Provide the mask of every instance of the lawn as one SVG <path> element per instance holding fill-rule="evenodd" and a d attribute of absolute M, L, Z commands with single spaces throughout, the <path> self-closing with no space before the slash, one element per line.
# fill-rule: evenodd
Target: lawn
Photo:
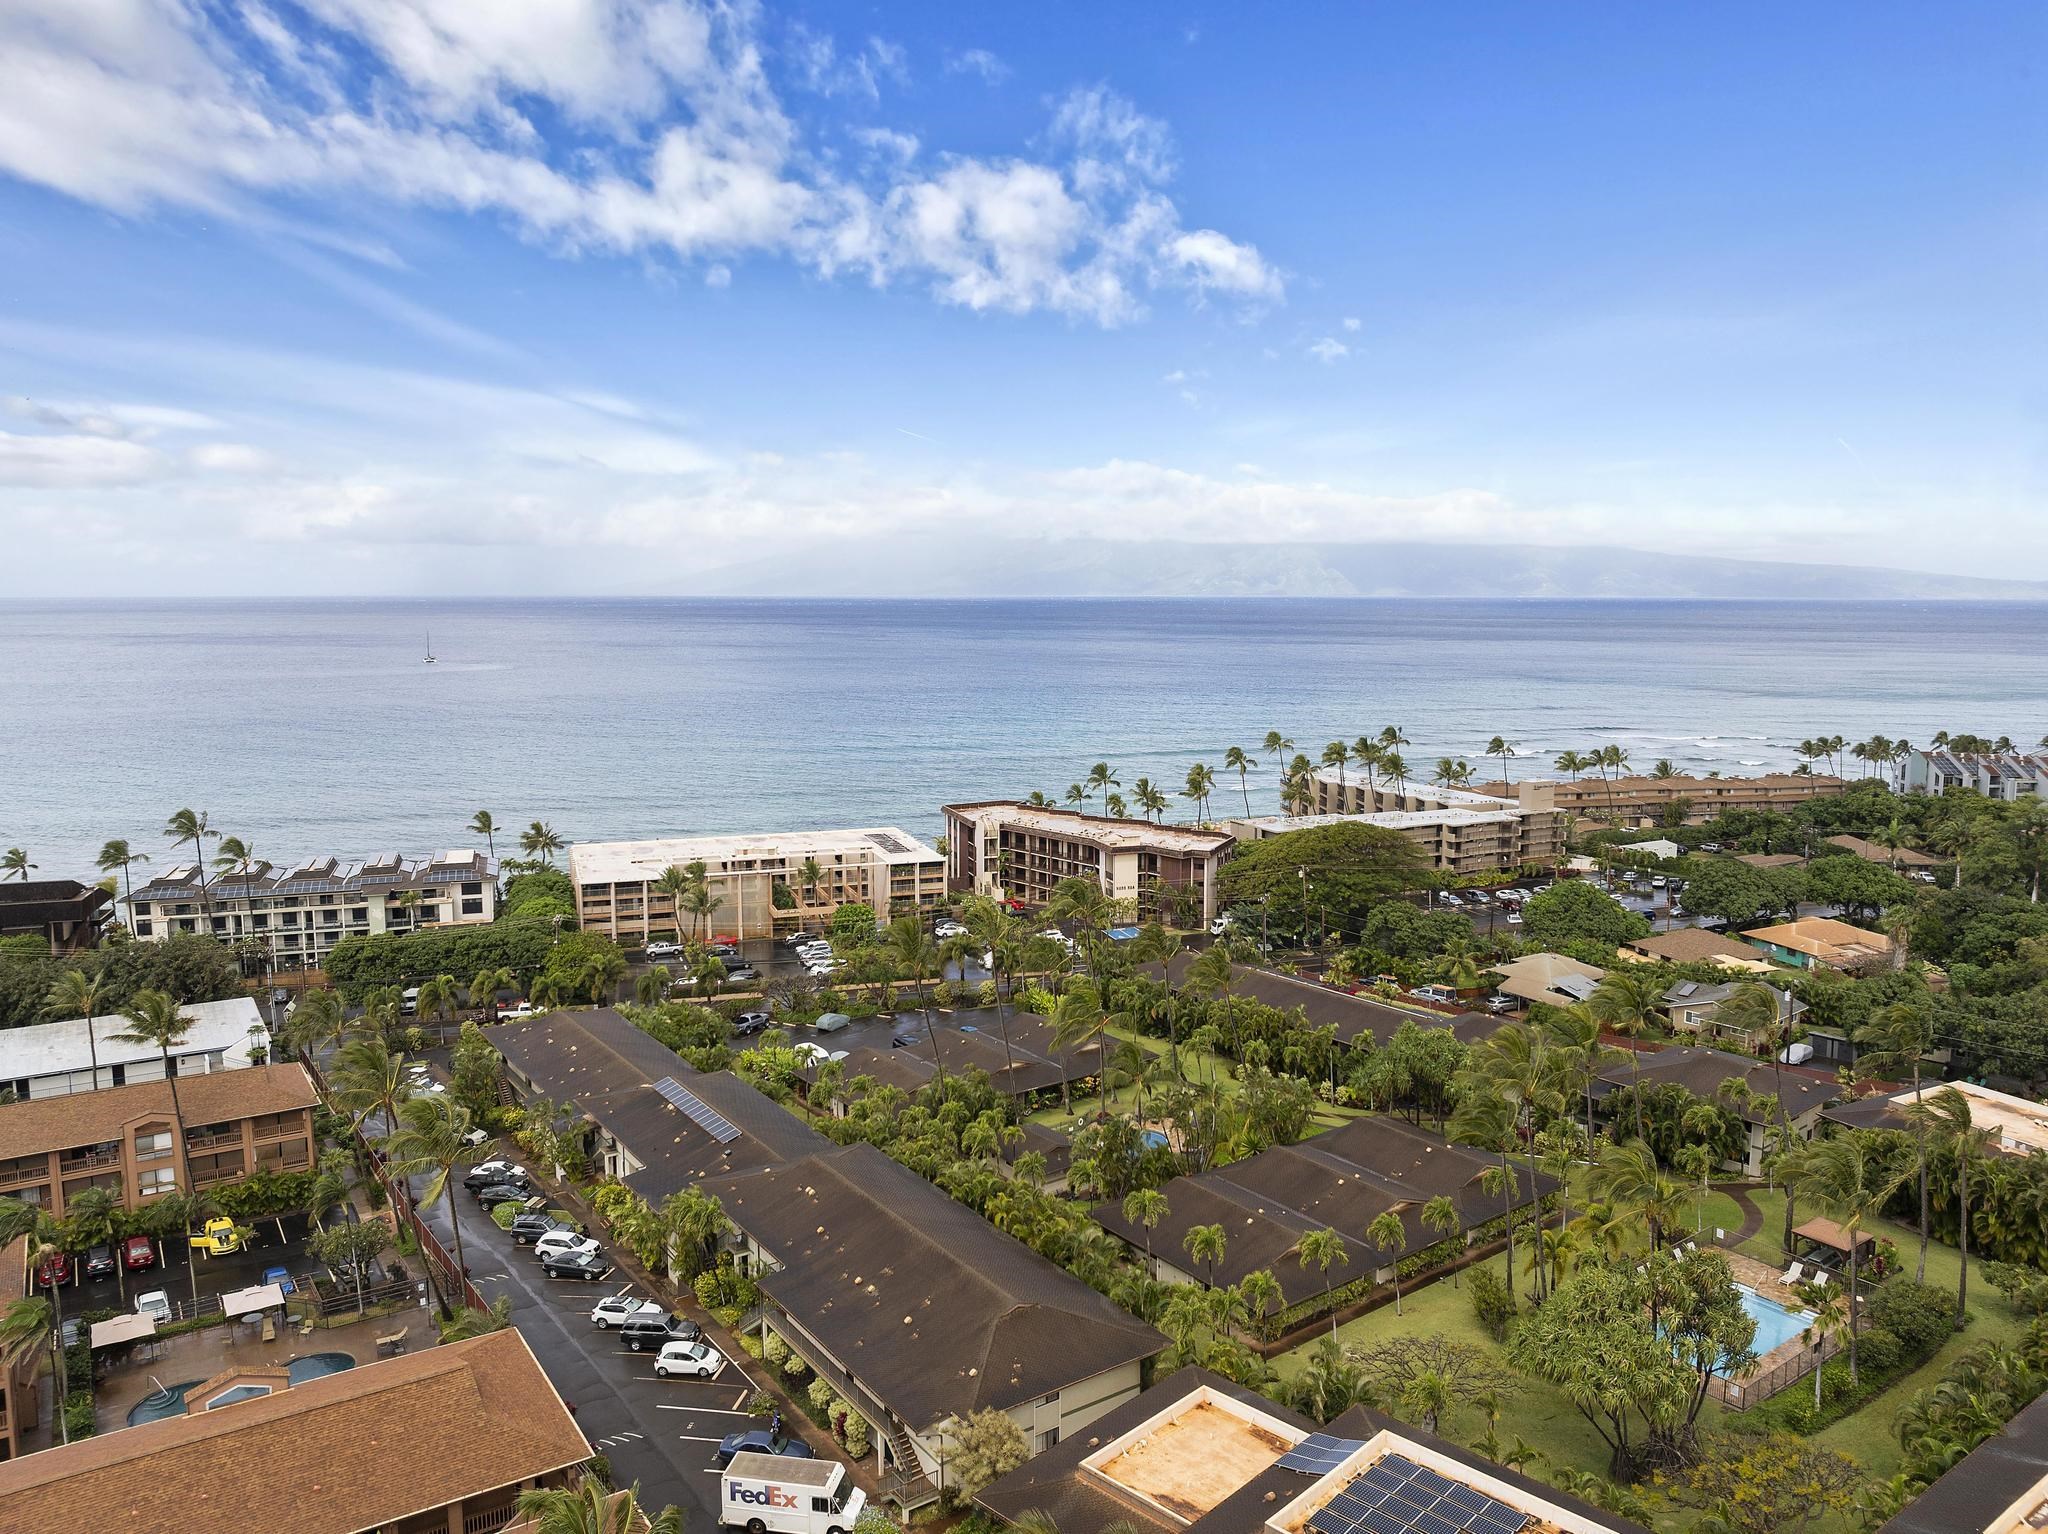
<path fill-rule="evenodd" d="M 1231 1095 L 1237 1090 L 1233 1063 L 1223 1057 L 1183 1042 L 1178 1049 L 1182 1072 L 1189 1081 L 1205 1087 L 1213 1080 L 1222 1094 Z M 1066 1132 L 1093 1116 L 1106 1103 L 1103 1094 L 1074 1097 L 1071 1108 L 1055 1103 L 1028 1114 L 1028 1120 Z M 1312 1119 L 1318 1128 L 1330 1128 L 1357 1117 L 1367 1110 L 1318 1103 Z M 1167 1041 L 1121 1029 L 1111 1029 L 1113 1037 L 1129 1040 L 1156 1056 L 1168 1052 Z M 1128 1110 L 1136 1099 L 1135 1089 L 1126 1085 L 1107 1097 L 1107 1106 L 1118 1111 Z"/>

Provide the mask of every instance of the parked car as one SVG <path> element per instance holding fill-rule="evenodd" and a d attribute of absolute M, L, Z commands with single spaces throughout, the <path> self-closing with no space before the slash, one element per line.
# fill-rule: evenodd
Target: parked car
<path fill-rule="evenodd" d="M 635 1318 L 648 1315 L 659 1316 L 666 1314 L 665 1307 L 657 1301 L 634 1296 L 629 1289 L 600 1300 L 591 1311 L 590 1320 L 602 1331 Z"/>
<path fill-rule="evenodd" d="M 464 1187 L 473 1191 L 488 1184 L 511 1180 L 526 1180 L 527 1174 L 523 1167 L 504 1158 L 493 1158 L 475 1165 L 463 1178 Z"/>
<path fill-rule="evenodd" d="M 528 1183 L 518 1183 L 501 1182 L 486 1185 L 472 1192 L 480 1205 L 488 1209 L 504 1203 L 522 1202 L 532 1196 L 532 1186 Z"/>
<path fill-rule="evenodd" d="M 670 1342 L 662 1347 L 654 1363 L 656 1377 L 665 1378 L 679 1375 L 709 1379 L 717 1375 L 723 1367 L 724 1358 L 718 1351 L 700 1340 Z"/>
<path fill-rule="evenodd" d="M 823 1034 L 828 1034 L 842 1031 L 851 1025 L 852 1019 L 848 1014 L 836 1012 L 821 1013 L 814 1025 L 816 1032 Z"/>
<path fill-rule="evenodd" d="M 728 983 L 757 981 L 760 977 L 758 971 L 749 965 L 742 963 L 727 969 L 723 980 Z"/>
<path fill-rule="evenodd" d="M 1226 911 L 1216 916 L 1210 924 L 1209 930 L 1211 935 L 1219 937 L 1226 935 L 1235 924 L 1235 917 Z"/>
<path fill-rule="evenodd" d="M 154 1245 L 147 1236 L 133 1235 L 121 1242 L 121 1255 L 125 1266 L 131 1272 L 142 1271 L 156 1266 L 157 1256 Z"/>
<path fill-rule="evenodd" d="M 600 1249 L 594 1247 L 590 1249 L 554 1253 L 544 1257 L 541 1264 L 543 1272 L 549 1277 L 590 1281 L 599 1281 L 609 1277 L 613 1270 L 613 1265 Z"/>
<path fill-rule="evenodd" d="M 1411 997 L 1422 1000 L 1444 1003 L 1456 1002 L 1457 994 L 1453 988 L 1440 984 L 1426 984 L 1409 989 L 1408 993 Z"/>
<path fill-rule="evenodd" d="M 601 1249 L 595 1238 L 565 1229 L 560 1229 L 543 1234 L 535 1240 L 534 1245 L 536 1254 L 542 1258 L 574 1252 L 593 1252 Z"/>
<path fill-rule="evenodd" d="M 735 1036 L 752 1036 L 760 1033 L 769 1025 L 771 1018 L 767 1011 L 749 1011 L 738 1014 L 733 1023 L 733 1032 Z"/>
<path fill-rule="evenodd" d="M 823 958 L 810 961 L 805 966 L 808 973 L 814 977 L 821 977 L 837 972 L 845 967 L 845 961 L 835 958 Z"/>
<path fill-rule="evenodd" d="M 813 1458 L 813 1452 L 803 1440 L 772 1432 L 764 1427 L 727 1435 L 722 1441 L 714 1457 L 715 1467 L 723 1471 L 736 1455 L 743 1452 L 768 1454 L 797 1458 Z"/>
<path fill-rule="evenodd" d="M 677 956 L 683 953 L 683 945 L 678 942 L 662 940 L 646 942 L 643 951 L 648 958 L 658 960 Z"/>
<path fill-rule="evenodd" d="M 1444 891 L 1438 897 L 1440 904 L 1456 909 L 1462 908 L 1464 901 L 1452 892 Z"/>
<path fill-rule="evenodd" d="M 515 1217 L 508 1231 L 517 1245 L 532 1245 L 542 1237 L 554 1232 L 572 1228 L 546 1211 L 535 1210 L 521 1213 Z"/>
<path fill-rule="evenodd" d="M 68 1254 L 60 1250 L 53 1250 L 36 1268 L 36 1282 L 45 1287 L 54 1287 L 69 1281 L 71 1274 L 71 1260 Z"/>
<path fill-rule="evenodd" d="M 912 1030 L 901 1030 L 892 1035 L 891 1042 L 891 1048 L 898 1049 L 912 1047 L 922 1043 L 921 1035 Z"/>
<path fill-rule="evenodd" d="M 1523 924 L 1523 916 L 1517 911 L 1510 911 L 1506 918 L 1506 923 L 1511 926 Z"/>
<path fill-rule="evenodd" d="M 282 1293 L 288 1295 L 296 1293 L 296 1286 L 287 1269 L 282 1266 L 270 1266 L 263 1271 L 260 1282 L 265 1285 L 276 1284 Z"/>
<path fill-rule="evenodd" d="M 820 940 L 819 935 L 799 929 L 786 935 L 783 940 L 786 945 L 794 948 Z"/>
<path fill-rule="evenodd" d="M 831 1051 L 812 1041 L 806 1040 L 794 1045 L 794 1052 L 808 1066 L 821 1065 L 829 1060 L 846 1060 L 850 1052 L 845 1050 Z"/>
<path fill-rule="evenodd" d="M 1498 995 L 1488 998 L 1485 1004 L 1486 1011 L 1498 1015 L 1515 1011 L 1517 1004 L 1516 999 L 1508 996 Z"/>
<path fill-rule="evenodd" d="M 159 1290 L 146 1292 L 137 1296 L 135 1306 L 135 1313 L 154 1317 L 160 1326 L 171 1322 L 174 1312 L 166 1291 Z"/>
<path fill-rule="evenodd" d="M 968 935 L 968 929 L 958 921 L 950 919 L 943 919 L 936 923 L 933 929 L 934 936 L 942 939 Z"/>
<path fill-rule="evenodd" d="M 741 956 L 737 944 L 729 943 L 715 943 L 709 946 L 709 954 L 724 959 L 735 959 Z"/>
<path fill-rule="evenodd" d="M 113 1276 L 117 1270 L 117 1259 L 112 1244 L 94 1244 L 85 1255 L 83 1266 L 85 1278 L 89 1280 Z"/>
<path fill-rule="evenodd" d="M 530 1002 L 522 999 L 514 1002 L 508 1006 L 500 1008 L 497 1015 L 500 1022 L 530 1019 L 538 1014 L 538 1009 L 534 1008 Z"/>
<path fill-rule="evenodd" d="M 1661 889 L 1666 888 L 1669 882 L 1665 876 L 1659 875 L 1651 877 L 1650 886 L 1654 889 Z"/>
<path fill-rule="evenodd" d="M 640 1351 L 660 1348 L 677 1341 L 692 1342 L 699 1340 L 702 1331 L 697 1324 L 679 1315 L 654 1314 L 632 1317 L 621 1324 L 619 1330 L 621 1339 L 630 1351 Z"/>

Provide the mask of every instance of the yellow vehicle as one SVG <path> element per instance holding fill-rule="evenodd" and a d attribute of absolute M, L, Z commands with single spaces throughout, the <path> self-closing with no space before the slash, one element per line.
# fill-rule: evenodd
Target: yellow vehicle
<path fill-rule="evenodd" d="M 242 1236 L 232 1220 L 225 1217 L 215 1217 L 206 1222 L 203 1234 L 189 1238 L 191 1246 L 201 1249 L 211 1256 L 225 1256 L 241 1250 Z"/>

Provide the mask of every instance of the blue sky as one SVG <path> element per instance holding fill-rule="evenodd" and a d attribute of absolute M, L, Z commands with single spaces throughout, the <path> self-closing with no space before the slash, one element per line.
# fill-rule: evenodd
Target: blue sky
<path fill-rule="evenodd" d="M 1209 541 L 1495 541 L 1635 547 L 2048 579 L 2048 516 L 2042 516 L 2043 12 L 2038 6 L 701 7 L 684 0 L 11 0 L 0 17 L 0 529 L 0 593 L 658 591 L 779 547 L 1004 533 Z"/>

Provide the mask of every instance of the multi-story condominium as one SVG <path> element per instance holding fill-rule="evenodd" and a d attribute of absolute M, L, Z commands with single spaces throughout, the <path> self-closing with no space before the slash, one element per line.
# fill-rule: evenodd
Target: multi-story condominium
<path fill-rule="evenodd" d="M 1903 768 L 1905 789 L 1937 795 L 1953 791 L 1971 790 L 1989 799 L 2011 801 L 2029 797 L 2048 797 L 2048 751 L 1995 753 L 1969 753 L 1944 750 L 1916 750 L 1910 753 Z"/>
<path fill-rule="evenodd" d="M 318 1099 L 304 1066 L 294 1063 L 177 1078 L 174 1107 L 173 1083 L 163 1080 L 0 1105 L 0 1193 L 61 1217 L 69 1201 L 88 1188 L 106 1188 L 129 1210 L 181 1185 L 188 1157 L 193 1185 L 200 1189 L 241 1181 L 257 1171 L 300 1171 L 312 1166 L 314 1138 L 312 1110 Z"/>
<path fill-rule="evenodd" d="M 118 1014 L 29 1025 L 0 1032 L 0 1088 L 10 1089 L 18 1100 L 61 1096 L 164 1079 L 164 1053 L 153 1046 L 119 1039 L 133 1024 Z M 217 1001 L 182 1004 L 179 1012 L 189 1025 L 185 1037 L 168 1051 L 171 1073 L 180 1079 L 242 1068 L 268 1061 L 270 1040 L 254 999 L 244 996 Z"/>
<path fill-rule="evenodd" d="M 569 851 L 569 875 L 576 887 L 580 925 L 629 944 L 660 938 L 720 935 L 755 938 L 825 926 L 842 904 L 865 903 L 882 919 L 936 907 L 945 896 L 945 864 L 940 852 L 901 829 L 885 827 L 574 844 Z M 706 886 L 716 904 L 708 918 L 676 911 L 675 899 L 656 887 L 668 867 L 686 868 L 702 862 Z"/>
<path fill-rule="evenodd" d="M 66 879 L 0 883 L 0 937 L 31 935 L 43 937 L 57 957 L 97 947 L 104 927 L 112 912 L 114 899 L 102 888 Z"/>
<path fill-rule="evenodd" d="M 1015 801 L 992 801 L 946 806 L 949 884 L 952 889 L 1009 898 L 1028 906 L 1044 905 L 1060 881 L 1076 877 L 1094 878 L 1112 898 L 1131 902 L 1140 920 L 1152 920 L 1172 891 L 1184 891 L 1185 915 L 1207 925 L 1219 911 L 1216 877 L 1235 839 L 1228 830 L 1119 819 Z"/>
<path fill-rule="evenodd" d="M 315 970 L 343 937 L 494 920 L 498 906 L 497 865 L 485 853 L 458 849 L 411 860 L 391 851 L 350 862 L 320 856 L 286 869 L 258 860 L 245 878 L 240 869 L 207 877 L 203 890 L 196 865 L 176 865 L 155 875 L 131 896 L 131 926 L 137 938 L 159 940 L 176 933 L 208 933 L 224 942 L 258 941 L 268 946 L 274 968 Z"/>
<path fill-rule="evenodd" d="M 1350 821 L 1398 831 L 1415 844 L 1435 870 L 1460 875 L 1554 865 L 1565 851 L 1564 816 L 1534 794 L 1532 803 L 1456 789 L 1406 785 L 1339 784 L 1334 774 L 1317 774 L 1312 785 L 1319 813 L 1299 816 L 1267 816 L 1230 820 L 1227 827 L 1243 841 L 1258 840 L 1313 826 Z"/>
<path fill-rule="evenodd" d="M 1659 824 L 1664 808 L 1677 799 L 1687 802 L 1687 824 L 1701 824 L 1732 808 L 1785 811 L 1812 799 L 1840 793 L 1844 780 L 1827 774 L 1774 773 L 1748 777 L 1636 776 L 1602 779 L 1598 774 L 1565 780 L 1527 779 L 1508 785 L 1497 781 L 1478 785 L 1481 795 L 1516 798 L 1525 805 L 1543 804 L 1574 818 L 1606 821 L 1619 825 Z"/>

